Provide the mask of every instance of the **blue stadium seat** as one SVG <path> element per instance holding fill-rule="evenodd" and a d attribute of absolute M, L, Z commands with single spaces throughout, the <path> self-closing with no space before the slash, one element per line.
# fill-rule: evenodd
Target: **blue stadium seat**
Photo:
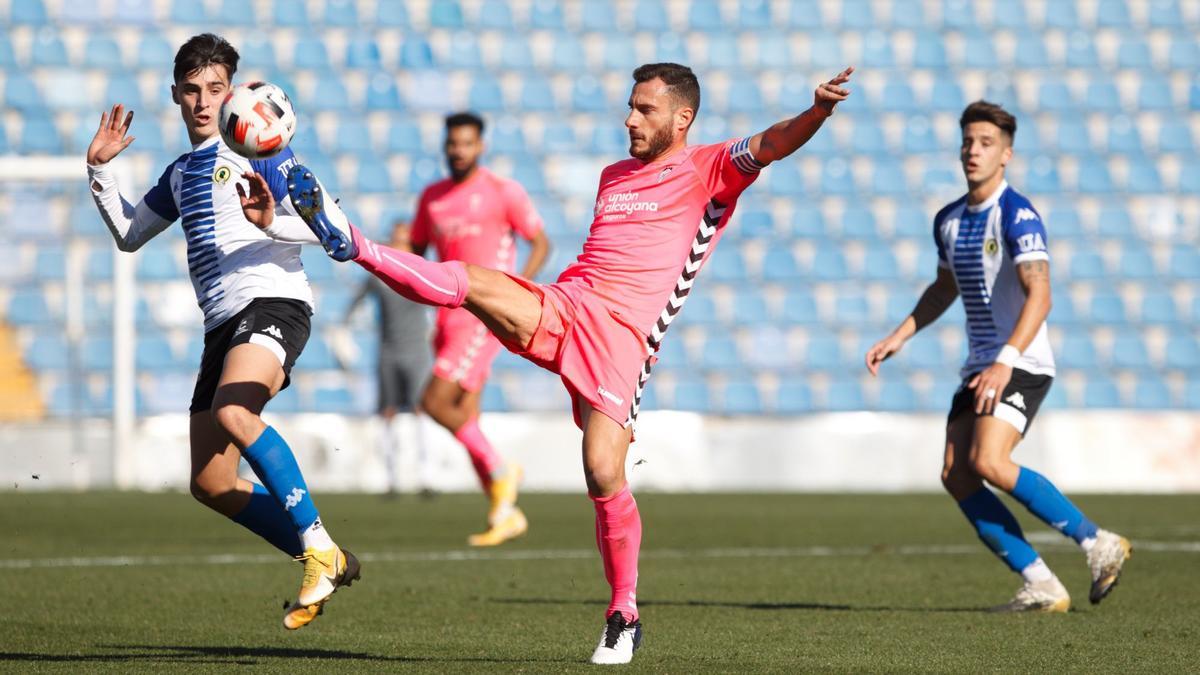
<path fill-rule="evenodd" d="M 1112 347 L 1111 363 L 1115 367 L 1125 369 L 1148 369 L 1151 365 L 1149 355 L 1144 341 L 1141 334 L 1135 331 L 1123 330 L 1116 335 Z"/>
<path fill-rule="evenodd" d="M 841 349 L 839 340 L 837 336 L 829 333 L 819 332 L 810 333 L 808 343 L 805 350 L 804 365 L 805 369 L 828 371 L 838 370 L 842 367 Z"/>
<path fill-rule="evenodd" d="M 532 68 L 534 63 L 528 40 L 523 34 L 516 33 L 505 35 L 501 44 L 499 55 L 499 65 L 505 70 L 513 70 L 524 71 Z"/>
<path fill-rule="evenodd" d="M 348 116 L 340 118 L 332 140 L 328 145 L 330 153 L 367 154 L 374 146 L 365 120 L 357 117 Z"/>
<path fill-rule="evenodd" d="M 498 30 L 513 30 L 514 24 L 511 9 L 507 0 L 486 0 L 480 5 L 478 15 L 476 19 L 476 25 L 480 28 Z"/>
<path fill-rule="evenodd" d="M 1163 185 L 1156 162 L 1145 157 L 1136 157 L 1130 160 L 1126 185 L 1126 191 L 1137 194 L 1155 194 L 1163 192 Z"/>
<path fill-rule="evenodd" d="M 693 376 L 689 377 L 681 377 L 676 383 L 674 391 L 672 409 L 691 412 L 709 412 L 712 407 L 707 383 L 701 378 Z"/>
<path fill-rule="evenodd" d="M 355 69 L 376 70 L 382 67 L 382 62 L 380 49 L 376 41 L 365 35 L 355 37 L 347 42 L 345 56 L 345 64 L 347 68 Z"/>
<path fill-rule="evenodd" d="M 910 117 L 904 128 L 903 147 L 906 154 L 916 154 L 938 152 L 940 148 L 932 127 L 927 118 L 920 116 Z"/>
<path fill-rule="evenodd" d="M 253 3 L 247 3 L 242 0 L 223 0 L 216 15 L 216 24 L 250 27 L 259 25 Z"/>
<path fill-rule="evenodd" d="M 601 113 L 612 108 L 608 102 L 607 95 L 599 80 L 591 76 L 584 76 L 576 79 L 571 85 L 571 101 L 577 111 L 593 113 Z"/>
<path fill-rule="evenodd" d="M 884 32 L 876 30 L 866 34 L 863 41 L 860 61 L 865 68 L 880 69 L 887 69 L 895 66 L 895 58 L 892 46 L 892 42 Z M 885 87 L 884 101 L 888 99 L 887 86 L 907 84 L 896 80 L 890 80 Z"/>
<path fill-rule="evenodd" d="M 410 155 L 420 154 L 423 149 L 423 141 L 420 129 L 414 121 L 403 118 L 394 119 L 388 131 L 386 146 L 388 152 Z"/>
<path fill-rule="evenodd" d="M 1049 235 L 1055 239 L 1061 238 L 1066 239 L 1075 238 L 1083 235 L 1083 228 L 1077 211 L 1070 207 L 1057 207 L 1047 215 L 1045 221 Z"/>
<path fill-rule="evenodd" d="M 768 188 L 771 193 L 777 195 L 796 196 L 804 193 L 804 182 L 797 162 L 781 162 L 773 165 L 769 171 L 765 172 Z"/>
<path fill-rule="evenodd" d="M 1175 299 L 1169 290 L 1158 288 L 1147 290 L 1143 297 L 1141 307 L 1140 320 L 1143 324 L 1158 325 L 1173 325 L 1179 321 Z"/>
<path fill-rule="evenodd" d="M 113 24 L 118 26 L 151 27 L 157 25 L 156 10 L 156 4 L 151 0 L 117 0 L 112 17 Z"/>
<path fill-rule="evenodd" d="M 848 239 L 863 239 L 868 241 L 876 239 L 878 235 L 875 217 L 871 210 L 864 205 L 858 204 L 848 204 L 842 215 L 841 230 L 842 237 Z"/>
<path fill-rule="evenodd" d="M 746 280 L 748 276 L 745 263 L 740 250 L 735 249 L 723 250 L 720 254 L 712 256 L 705 262 L 705 275 L 715 281 L 731 283 L 738 283 Z"/>
<path fill-rule="evenodd" d="M 432 49 L 427 41 L 419 36 L 408 35 L 402 44 L 399 56 L 399 62 L 402 69 L 427 69 L 434 67 L 434 61 Z"/>
<path fill-rule="evenodd" d="M 768 0 L 739 0 L 737 23 L 742 30 L 749 31 L 763 31 L 776 25 L 772 16 L 771 5 Z"/>
<path fill-rule="evenodd" d="M 1020 30 L 1028 30 L 1029 24 L 1025 13 L 1024 2 L 1001 2 L 993 5 L 993 14 L 992 21 L 994 26 L 1001 29 Z"/>
<path fill-rule="evenodd" d="M 542 144 L 543 152 L 551 154 L 571 153 L 576 151 L 578 144 L 573 127 L 568 121 L 553 119 L 547 121 L 543 131 Z"/>
<path fill-rule="evenodd" d="M 41 117 L 26 116 L 20 144 L 21 152 L 25 154 L 60 154 L 63 150 L 64 144 L 52 120 Z"/>
<path fill-rule="evenodd" d="M 614 31 L 618 28 L 614 3 L 594 0 L 583 0 L 580 15 L 580 31 L 605 33 Z"/>
<path fill-rule="evenodd" d="M 1069 273 L 1072 280 L 1096 280 L 1105 278 L 1107 273 L 1102 256 L 1098 252 L 1085 250 L 1075 252 L 1070 261 Z"/>
<path fill-rule="evenodd" d="M 520 105 L 523 110 L 545 112 L 549 112 L 555 110 L 557 106 L 555 100 L 553 90 L 548 80 L 540 76 L 530 76 L 525 79 L 520 96 Z"/>
<path fill-rule="evenodd" d="M 1126 239 L 1134 237 L 1134 230 L 1132 221 L 1128 211 L 1122 205 L 1109 203 L 1100 212 L 1097 225 L 1098 234 L 1105 238 L 1119 238 Z"/>
<path fill-rule="evenodd" d="M 169 369 L 177 365 L 169 341 L 162 334 L 139 334 L 135 354 L 135 364 L 138 369 L 155 370 Z"/>
<path fill-rule="evenodd" d="M 866 278 L 870 280 L 887 281 L 895 281 L 900 275 L 896 259 L 891 247 L 882 243 L 876 243 L 869 246 L 865 251 L 862 274 Z"/>
<path fill-rule="evenodd" d="M 1160 410 L 1169 409 L 1174 407 L 1170 390 L 1165 381 L 1157 375 L 1141 375 L 1135 385 L 1132 404 L 1136 408 L 1146 410 Z"/>
<path fill-rule="evenodd" d="M 890 159 L 882 159 L 874 162 L 872 181 L 872 189 L 875 194 L 890 196 L 897 196 L 909 194 L 905 174 L 900 162 Z"/>
<path fill-rule="evenodd" d="M 912 90 L 906 81 L 890 79 L 883 86 L 879 107 L 889 112 L 898 112 L 913 113 L 920 109 Z"/>
<path fill-rule="evenodd" d="M 1052 2 L 1046 4 L 1045 23 L 1046 27 L 1068 30 L 1078 27 L 1079 23 L 1074 2 Z"/>
<path fill-rule="evenodd" d="M 1037 156 L 1030 162 L 1025 181 L 1026 189 L 1033 194 L 1048 194 L 1058 193 L 1061 188 L 1057 165 L 1047 156 Z"/>
<path fill-rule="evenodd" d="M 518 120 L 511 117 L 504 117 L 492 126 L 487 139 L 489 149 L 495 152 L 505 154 L 517 154 L 524 153 L 528 148 L 522 129 Z"/>
<path fill-rule="evenodd" d="M 912 238 L 919 239 L 919 243 L 922 247 L 931 246 L 932 218 L 915 205 L 909 204 L 897 204 L 893 218 L 892 225 L 893 237 L 898 238 Z"/>
<path fill-rule="evenodd" d="M 806 29 L 812 29 L 821 28 L 822 24 L 821 15 L 821 7 L 816 0 L 792 0 L 791 5 L 787 11 L 787 23 L 791 28 Z M 842 4 L 842 11 L 845 11 L 845 5 L 850 4 L 859 0 L 851 0 Z M 650 2 L 642 2 L 644 6 Z"/>
<path fill-rule="evenodd" d="M 1174 108 L 1174 104 L 1172 100 L 1172 92 L 1170 83 L 1164 76 L 1146 73 L 1142 75 L 1138 93 L 1138 105 L 1142 110 L 1153 111 L 1168 111 Z"/>
<path fill-rule="evenodd" d="M 842 42 L 840 36 L 830 33 L 817 33 L 810 36 L 809 53 L 808 57 L 813 66 L 822 69 L 844 68 L 841 48 Z"/>
<path fill-rule="evenodd" d="M 1119 112 L 1122 106 L 1118 92 L 1114 83 L 1108 80 L 1093 80 L 1088 85 L 1085 96 L 1085 106 L 1092 110 L 1114 114 Z"/>
<path fill-rule="evenodd" d="M 1100 375 L 1094 375 L 1088 379 L 1084 389 L 1083 400 L 1084 408 L 1113 409 L 1121 407 L 1121 403 L 1119 391 L 1115 382 L 1106 376 Z"/>
<path fill-rule="evenodd" d="M 571 72 L 586 70 L 588 64 L 584 50 L 583 43 L 571 34 L 563 33 L 556 37 L 551 55 L 551 64 L 554 70 Z"/>
<path fill-rule="evenodd" d="M 1105 28 L 1127 28 L 1131 25 L 1130 16 L 1126 4 L 1126 0 L 1100 0 L 1097 10 L 1096 19 L 1097 26 Z"/>
<path fill-rule="evenodd" d="M 949 112 L 958 113 L 963 109 L 966 96 L 962 95 L 962 88 L 953 79 L 937 79 L 929 95 L 929 106 L 936 112 Z"/>
<path fill-rule="evenodd" d="M 762 274 L 764 281 L 786 283 L 796 281 L 800 276 L 799 269 L 794 256 L 788 248 L 773 246 L 765 252 L 762 262 Z"/>
<path fill-rule="evenodd" d="M 701 293 L 689 295 L 685 307 L 676 323 L 684 323 L 690 325 L 711 325 L 720 323 L 721 319 L 717 310 L 716 304 L 711 295 Z"/>
<path fill-rule="evenodd" d="M 924 15 L 924 8 L 922 0 L 896 0 L 888 4 L 891 8 L 890 22 L 896 27 L 909 29 L 928 27 L 929 23 Z M 875 25 L 877 21 L 868 0 L 854 0 L 853 15 L 849 14 L 850 8 L 844 8 L 843 15 L 844 22 L 848 19 L 853 19 L 853 27 L 864 28 Z M 851 26 L 850 22 L 844 25 Z"/>
<path fill-rule="evenodd" d="M 715 0 L 692 0 L 688 14 L 688 23 L 693 31 L 702 32 L 717 32 L 727 28 L 727 24 L 722 17 L 719 3 Z"/>
<path fill-rule="evenodd" d="M 944 43 L 940 34 L 932 31 L 926 31 L 915 37 L 912 66 L 921 69 L 942 70 L 946 68 L 948 62 Z M 935 87 L 944 81 L 940 79 L 935 82 Z"/>
<path fill-rule="evenodd" d="M 1086 126 L 1079 119 L 1065 119 L 1059 123 L 1057 131 L 1057 147 L 1062 152 L 1072 154 L 1085 154 L 1091 151 L 1092 143 Z"/>
<path fill-rule="evenodd" d="M 780 414 L 800 414 L 812 412 L 814 408 L 811 391 L 807 383 L 797 378 L 790 378 L 780 383 L 776 400 L 776 412 Z"/>
<path fill-rule="evenodd" d="M 1194 70 L 1200 66 L 1200 45 L 1189 35 L 1184 34 L 1173 37 L 1168 53 L 1168 67 L 1173 70 Z"/>
<path fill-rule="evenodd" d="M 728 111 L 735 113 L 751 113 L 759 111 L 764 107 L 761 92 L 756 80 L 749 79 L 738 79 L 731 82 L 728 94 Z"/>
<path fill-rule="evenodd" d="M 1140 70 L 1151 68 L 1153 63 L 1149 46 L 1141 36 L 1132 36 L 1126 35 L 1120 44 L 1117 55 L 1117 68 L 1134 69 Z"/>
<path fill-rule="evenodd" d="M 171 24 L 199 25 L 211 23 L 205 4 L 191 0 L 173 0 L 168 16 Z"/>
<path fill-rule="evenodd" d="M 107 70 L 116 70 L 123 67 L 123 61 L 120 49 L 115 40 L 107 34 L 101 33 L 89 35 L 84 50 L 84 63 L 85 67 Z"/>
<path fill-rule="evenodd" d="M 482 60 L 478 43 L 474 34 L 469 31 L 455 32 L 451 39 L 448 53 L 446 54 L 445 65 L 451 68 L 459 69 L 474 70 L 482 67 Z"/>
<path fill-rule="evenodd" d="M 378 26 L 382 28 L 407 28 L 410 24 L 406 3 L 396 2 L 381 2 L 376 4 L 376 12 L 375 21 Z"/>
<path fill-rule="evenodd" d="M 656 33 L 667 32 L 670 28 L 669 18 L 664 3 L 660 0 L 643 0 L 635 3 L 633 20 L 635 31 Z"/>
<path fill-rule="evenodd" d="M 1188 328 L 1172 332 L 1168 337 L 1164 351 L 1164 368 L 1189 371 L 1200 368 L 1200 347 L 1193 329 Z"/>
<path fill-rule="evenodd" d="M 1140 247 L 1128 247 L 1122 250 L 1118 268 L 1118 272 L 1120 276 L 1127 279 L 1144 280 L 1152 279 L 1157 276 L 1154 259 L 1147 249 Z"/>
<path fill-rule="evenodd" d="M 464 27 L 463 12 L 458 0 L 433 0 L 430 5 L 428 18 L 430 26 L 434 28 L 457 29 Z"/>
<path fill-rule="evenodd" d="M 67 24 L 99 24 L 103 22 L 104 18 L 100 4 L 87 2 L 68 2 L 61 6 L 57 18 L 60 23 Z"/>
<path fill-rule="evenodd" d="M 174 56 L 174 50 L 171 44 L 162 35 L 155 33 L 147 33 L 142 36 L 138 45 L 136 58 L 134 64 L 139 68 L 157 70 L 166 69 L 172 67 Z M 247 58 L 245 51 L 252 42 L 242 46 L 242 58 Z"/>
<path fill-rule="evenodd" d="M 49 67 L 63 67 L 69 65 L 66 49 L 57 31 L 43 30 L 35 34 L 30 50 L 30 61 L 32 66 Z"/>
<path fill-rule="evenodd" d="M 1159 152 L 1169 153 L 1190 154 L 1195 152 L 1191 132 L 1187 123 L 1172 116 L 1164 120 L 1159 130 L 1158 143 Z"/>
<path fill-rule="evenodd" d="M 1066 44 L 1065 65 L 1070 68 L 1083 68 L 1092 69 L 1098 66 L 1099 62 L 1093 40 L 1089 34 L 1083 31 L 1072 33 L 1067 39 Z"/>
<path fill-rule="evenodd" d="M 1079 162 L 1078 173 L 1078 190 L 1083 193 L 1104 195 L 1111 194 L 1114 190 L 1112 178 L 1107 166 L 1100 158 L 1084 158 Z"/>
<path fill-rule="evenodd" d="M 354 0 L 328 0 L 325 4 L 324 17 L 323 21 L 327 25 L 345 28 L 357 25 L 358 21 L 357 6 Z"/>
<path fill-rule="evenodd" d="M 737 216 L 740 220 L 737 231 L 740 235 L 750 238 L 771 237 L 775 231 L 774 219 L 771 211 L 763 206 L 755 205 L 749 205 L 743 210 L 738 212 Z"/>
<path fill-rule="evenodd" d="M 721 411 L 726 414 L 735 415 L 755 415 L 763 413 L 763 403 L 758 388 L 752 378 L 738 378 L 725 383 L 722 393 L 722 404 Z"/>
<path fill-rule="evenodd" d="M 1187 194 L 1200 194 L 1200 159 L 1192 158 L 1185 158 L 1183 162 L 1179 173 L 1178 186 L 1179 192 Z"/>
<path fill-rule="evenodd" d="M 1169 274 L 1180 279 L 1200 279 L 1200 251 L 1193 247 L 1182 246 L 1172 249 L 1169 266 Z"/>
<path fill-rule="evenodd" d="M 782 308 L 782 318 L 785 322 L 795 324 L 814 324 L 819 320 L 819 316 L 814 298 L 807 289 L 792 289 L 785 295 Z"/>
<path fill-rule="evenodd" d="M 624 127 L 602 125 L 594 127 L 590 145 L 590 152 L 595 155 L 606 156 L 619 156 L 626 153 L 629 141 Z"/>
<path fill-rule="evenodd" d="M 310 22 L 307 11 L 307 3 L 299 2 L 292 0 L 275 0 L 273 14 L 273 21 L 277 26 L 295 28 L 309 28 Z"/>
<path fill-rule="evenodd" d="M 344 387 L 336 386 L 324 386 L 315 388 L 312 394 L 312 409 L 323 413 L 348 414 L 360 412 L 360 407 L 351 391 Z M 307 349 L 301 357 L 303 359 L 308 356 Z"/>
<path fill-rule="evenodd" d="M 1024 69 L 1041 69 L 1049 66 L 1049 59 L 1043 38 L 1040 34 L 1029 32 L 1018 34 L 1014 58 L 1015 65 Z M 1003 5 L 1016 3 L 999 3 Z"/>
<path fill-rule="evenodd" d="M 390 74 L 380 71 L 370 76 L 365 94 L 364 106 L 367 111 L 398 111 L 404 108 L 395 80 Z"/>
<path fill-rule="evenodd" d="M 498 81 L 484 77 L 478 77 L 473 81 L 468 97 L 468 105 L 473 110 L 484 113 L 494 113 L 505 109 L 502 90 Z"/>
<path fill-rule="evenodd" d="M 836 281 L 848 278 L 847 265 L 841 249 L 830 245 L 822 245 L 814 254 L 812 261 L 810 273 L 815 278 L 824 281 Z"/>
<path fill-rule="evenodd" d="M 42 291 L 39 287 L 18 287 L 13 290 L 9 300 L 6 317 L 8 321 L 16 325 L 31 325 L 48 323 L 55 320 L 55 316 L 48 306 Z"/>
<path fill-rule="evenodd" d="M 1073 110 L 1076 106 L 1070 91 L 1065 82 L 1058 80 L 1051 80 L 1040 83 L 1038 89 L 1038 104 L 1040 108 L 1049 111 L 1061 113 Z"/>
<path fill-rule="evenodd" d="M 1106 291 L 1102 290 L 1095 293 L 1091 299 L 1090 316 L 1094 323 L 1106 325 L 1116 325 L 1125 323 L 1127 319 L 1123 300 L 1120 295 L 1112 291 Z"/>
<path fill-rule="evenodd" d="M 718 370 L 731 370 L 741 368 L 742 362 L 736 342 L 731 335 L 720 333 L 712 333 L 706 336 L 702 349 L 697 355 L 698 359 L 694 366 L 707 369 Z"/>
<path fill-rule="evenodd" d="M 530 26 L 535 29 L 543 29 L 560 30 L 565 28 L 562 6 L 557 0 L 534 0 L 531 5 L 529 19 Z"/>
<path fill-rule="evenodd" d="M 872 320 L 868 299 L 863 293 L 856 291 L 842 291 L 835 300 L 833 320 L 837 324 L 856 326 L 862 326 Z"/>
<path fill-rule="evenodd" d="M 14 24 L 22 24 L 36 26 L 40 26 L 47 23 L 47 17 L 45 8 L 42 0 L 13 0 L 9 8 L 10 11 L 8 19 Z"/>
<path fill-rule="evenodd" d="M 971 2 L 967 0 L 943 0 L 942 7 L 942 23 L 945 28 L 953 30 L 959 30 L 972 28 L 976 26 L 976 20 Z"/>
<path fill-rule="evenodd" d="M 848 411 L 863 410 L 867 408 L 861 385 L 856 379 L 834 379 L 829 384 L 826 394 L 826 409 L 832 411 Z"/>
<path fill-rule="evenodd" d="M 324 42 L 315 36 L 301 37 L 294 45 L 293 56 L 293 63 L 296 68 L 307 70 L 315 70 L 324 71 L 330 69 L 330 60 Z M 305 3 L 298 3 L 287 0 L 282 0 L 284 6 L 301 6 Z"/>
<path fill-rule="evenodd" d="M 309 108 L 319 111 L 346 111 L 351 109 L 352 107 L 346 87 L 342 78 L 330 77 L 321 77 L 316 80 L 316 84 L 307 104 Z"/>
<path fill-rule="evenodd" d="M 603 61 L 604 69 L 627 72 L 640 65 L 637 56 L 636 46 L 631 36 L 623 34 L 615 34 L 606 37 L 603 47 Z"/>
<path fill-rule="evenodd" d="M 680 63 L 688 61 L 690 57 L 687 52 L 687 47 L 681 37 L 673 33 L 667 33 L 657 37 L 655 44 L 655 59 L 659 62 L 669 62 Z"/>
<path fill-rule="evenodd" d="M 884 381 L 880 388 L 874 409 L 889 412 L 909 412 L 918 410 L 920 406 L 917 395 L 910 384 L 903 380 L 889 379 Z"/>
<path fill-rule="evenodd" d="M 851 147 L 855 153 L 870 155 L 883 152 L 887 146 L 887 140 L 877 119 L 865 117 L 855 119 L 854 130 L 851 139 Z M 845 162 L 837 158 L 830 160 L 830 164 L 837 160 L 845 169 Z"/>
<path fill-rule="evenodd" d="M 1108 149 L 1110 153 L 1137 154 L 1142 153 L 1142 142 L 1137 128 L 1129 118 L 1122 116 L 1111 119 L 1108 126 Z"/>
<path fill-rule="evenodd" d="M 999 61 L 996 54 L 991 34 L 980 30 L 968 30 L 963 33 L 963 42 L 970 47 L 963 52 L 963 65 L 968 68 L 977 69 L 995 69 L 999 67 Z"/>
<path fill-rule="evenodd" d="M 83 368 L 90 370 L 111 370 L 113 363 L 113 343 L 110 335 L 90 335 L 85 337 L 81 346 L 80 361 Z"/>

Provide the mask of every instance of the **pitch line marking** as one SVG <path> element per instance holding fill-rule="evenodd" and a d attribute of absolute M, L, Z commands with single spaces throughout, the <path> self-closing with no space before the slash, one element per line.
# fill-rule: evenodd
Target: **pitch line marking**
<path fill-rule="evenodd" d="M 640 551 L 640 559 L 720 559 L 838 557 L 862 557 L 872 555 L 920 556 L 925 555 L 982 555 L 987 551 L 978 545 L 880 545 L 874 546 L 830 547 L 826 546 L 763 548 L 714 548 L 693 550 L 673 549 L 652 549 Z M 218 554 L 201 556 L 163 555 L 0 559 L 0 569 L 138 567 L 184 565 L 237 565 L 278 563 L 286 559 L 278 554 Z M 597 555 L 595 549 L 579 549 L 486 551 L 464 550 L 418 552 L 370 552 L 359 554 L 358 558 L 364 562 L 391 563 L 498 561 L 591 559 Z M 1150 552 L 1200 554 L 1200 541 L 1137 541 L 1133 542 L 1135 550 Z M 1075 550 L 1075 546 L 1062 543 L 1042 548 L 1059 551 Z"/>

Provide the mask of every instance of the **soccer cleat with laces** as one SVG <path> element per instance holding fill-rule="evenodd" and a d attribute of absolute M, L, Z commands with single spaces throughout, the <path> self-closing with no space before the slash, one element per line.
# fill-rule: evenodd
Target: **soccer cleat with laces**
<path fill-rule="evenodd" d="M 304 572 L 298 599 L 285 610 L 284 625 L 288 630 L 296 630 L 308 624 L 322 612 L 324 604 L 337 589 L 344 586 L 349 586 L 361 577 L 361 565 L 355 556 L 349 552 L 336 547 L 321 551 L 310 549 L 296 559 L 304 563 Z"/>
<path fill-rule="evenodd" d="M 526 517 L 518 507 L 512 505 L 508 512 L 500 517 L 500 519 L 485 532 L 468 536 L 468 545 L 477 547 L 495 546 L 522 535 L 529 529 Z"/>
<path fill-rule="evenodd" d="M 287 182 L 289 197 L 296 211 L 317 237 L 329 256 L 340 263 L 355 259 L 358 255 L 358 245 L 353 227 L 349 222 L 344 213 L 334 201 L 325 201 L 324 191 L 318 180 L 307 167 L 297 164 L 288 171 Z"/>
<path fill-rule="evenodd" d="M 507 515 L 516 504 L 519 484 L 523 474 L 522 467 L 515 463 L 510 463 L 505 468 L 504 475 L 493 478 L 489 491 L 490 505 L 488 516 L 489 527 L 493 527 Z"/>
<path fill-rule="evenodd" d="M 1054 577 L 1046 581 L 1034 582 L 1026 582 L 1009 603 L 991 608 L 992 612 L 1026 612 L 1065 613 L 1070 609 L 1070 598 L 1066 589 L 1058 579 Z"/>
<path fill-rule="evenodd" d="M 1106 530 L 1098 530 L 1096 537 L 1096 541 L 1087 555 L 1088 564 L 1091 571 L 1092 583 L 1089 595 L 1089 599 L 1092 604 L 1097 604 L 1106 597 L 1117 584 L 1125 561 L 1129 559 L 1132 553 L 1132 546 L 1126 538 Z"/>
<path fill-rule="evenodd" d="M 640 646 L 643 638 L 642 625 L 638 619 L 631 623 L 627 622 L 622 612 L 616 611 L 608 617 L 604 631 L 601 636 L 599 643 L 590 660 L 591 664 L 604 665 L 627 664 L 631 662 L 633 654 Z"/>

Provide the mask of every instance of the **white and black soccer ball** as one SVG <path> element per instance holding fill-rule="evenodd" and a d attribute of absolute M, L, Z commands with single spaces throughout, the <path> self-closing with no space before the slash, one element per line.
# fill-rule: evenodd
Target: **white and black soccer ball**
<path fill-rule="evenodd" d="M 287 147 L 295 132 L 297 120 L 290 99 L 280 87 L 266 82 L 251 82 L 235 86 L 222 103 L 219 114 L 219 129 L 224 142 L 238 154 L 249 159 L 263 159 L 276 155 Z"/>

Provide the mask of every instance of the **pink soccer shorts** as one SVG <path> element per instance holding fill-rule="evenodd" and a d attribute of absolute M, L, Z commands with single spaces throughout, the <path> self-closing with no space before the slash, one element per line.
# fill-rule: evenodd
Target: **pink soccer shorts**
<path fill-rule="evenodd" d="M 435 359 L 432 375 L 458 384 L 464 389 L 471 392 L 481 392 L 490 373 L 492 363 L 501 350 L 501 345 L 481 321 L 464 308 L 439 309 L 433 340 Z"/>

